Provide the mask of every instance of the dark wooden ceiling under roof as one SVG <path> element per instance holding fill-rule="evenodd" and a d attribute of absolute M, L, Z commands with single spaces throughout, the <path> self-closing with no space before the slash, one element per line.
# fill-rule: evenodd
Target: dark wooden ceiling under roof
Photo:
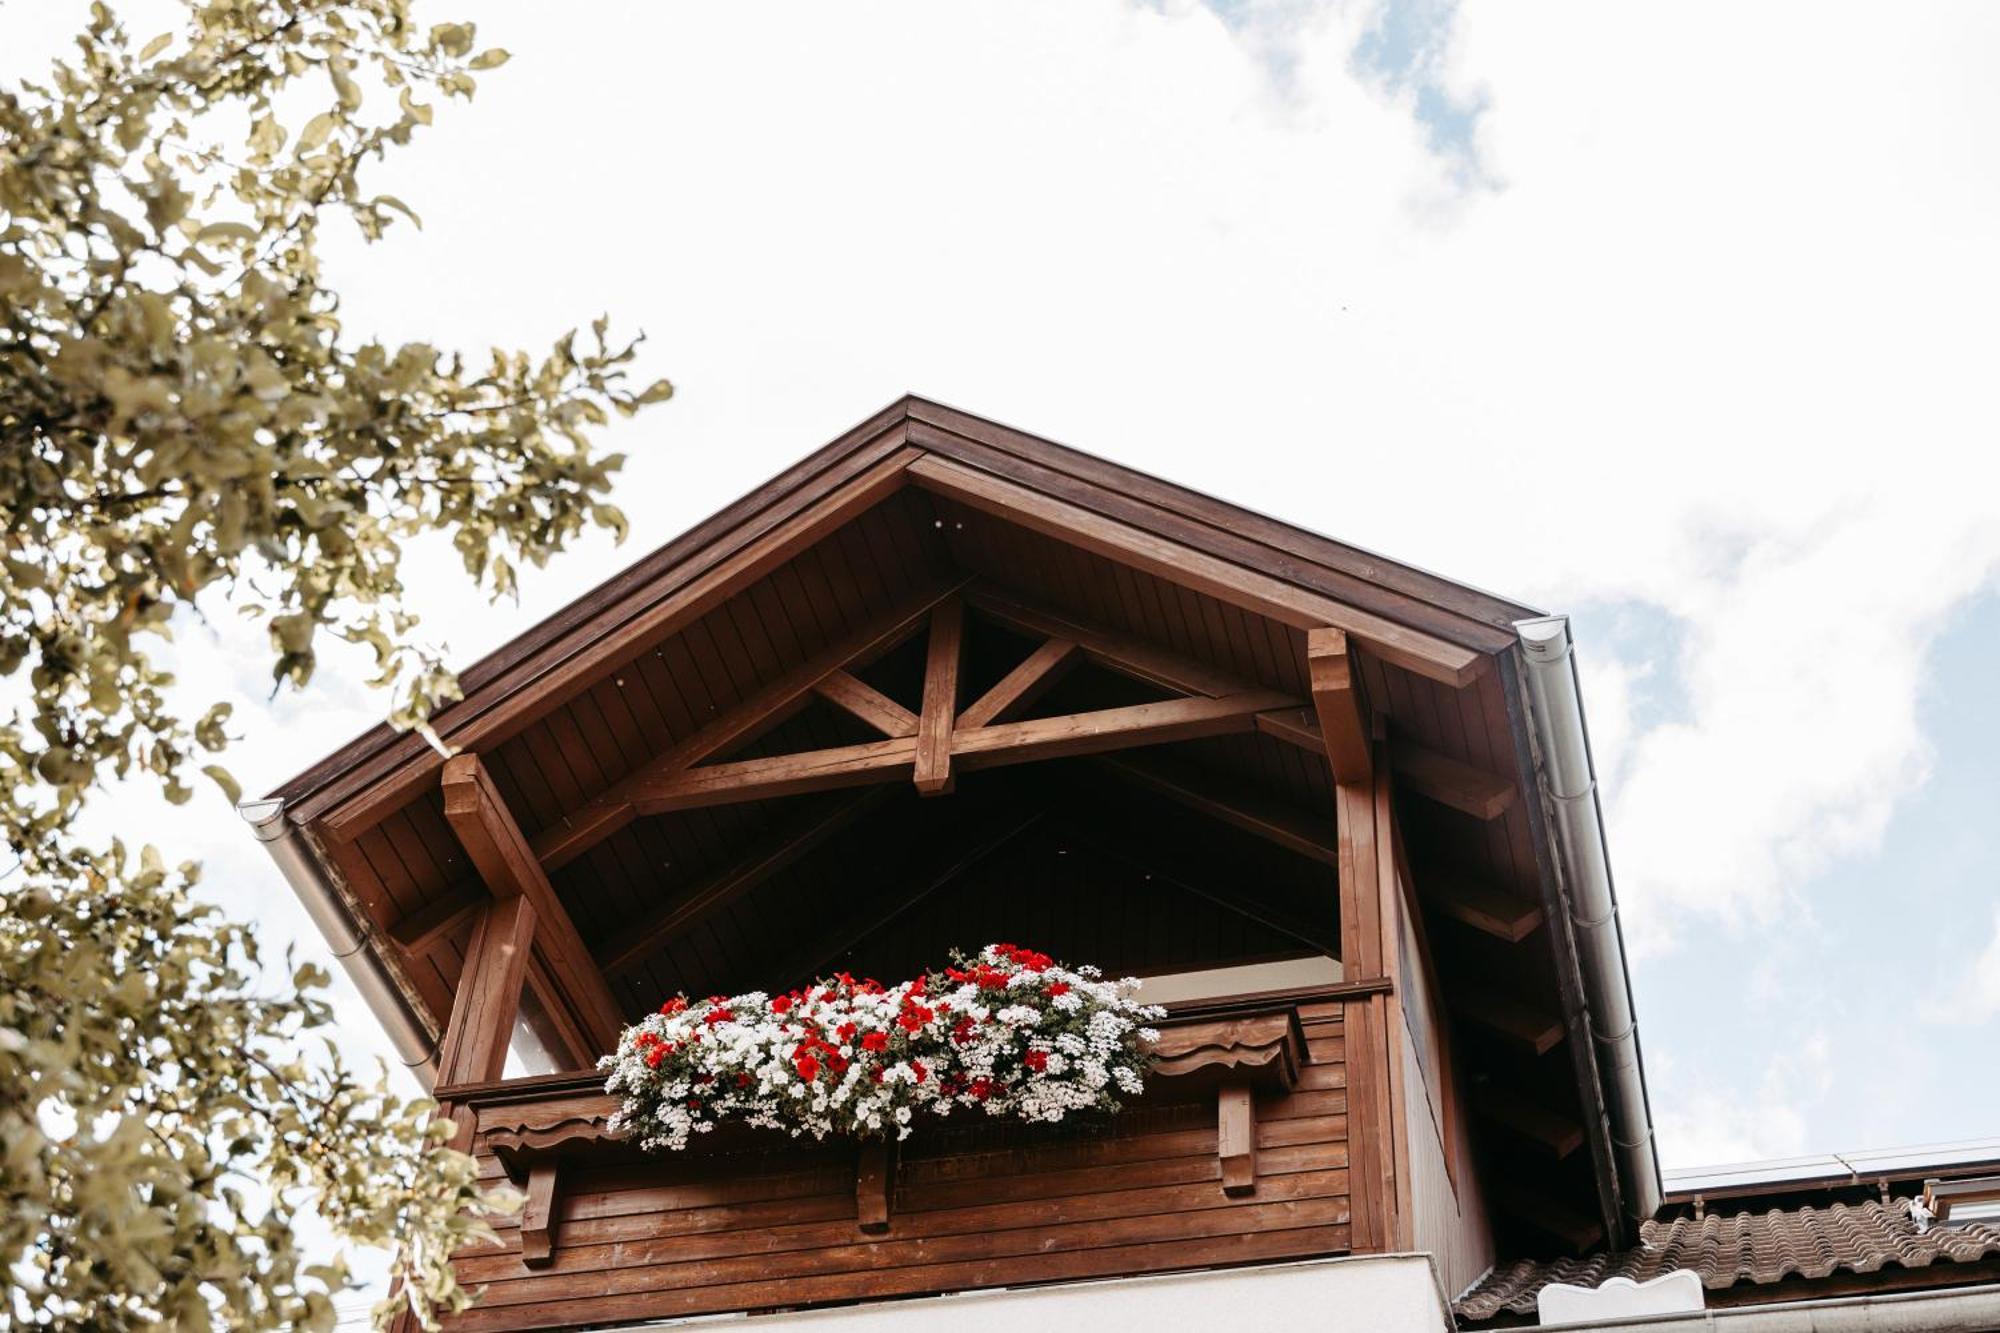
<path fill-rule="evenodd" d="M 787 985 L 834 966 L 894 974 L 1000 934 L 1114 969 L 1159 970 L 1339 950 L 1334 779 L 1314 702 L 1307 629 L 1329 624 L 1350 636 L 1357 685 L 1396 773 L 1400 819 L 1442 985 L 1483 1121 L 1484 1170 L 1514 1219 L 1510 1248 L 1529 1253 L 1590 1244 L 1598 1197 L 1563 1008 L 1519 723 L 1507 625 L 1532 612 L 1097 460 L 919 400 L 905 400 L 464 673 L 466 699 L 436 719 L 445 739 L 474 753 L 530 845 L 583 953 L 628 1015 L 670 994 Z M 316 839 L 422 1012 L 441 1031 L 486 889 L 447 812 L 437 757 L 413 739 L 375 731 L 276 792 Z M 918 730 L 942 607 L 964 628 L 952 712 L 992 705 L 1005 724 L 1176 708 L 1193 720 L 1104 737 L 1051 736 L 1030 752 L 957 755 L 943 796 L 919 796 L 902 753 L 933 741 Z M 710 791 L 702 775 L 749 772 L 761 758 L 816 754 L 856 756 L 838 777 Z M 558 959 L 530 975 L 553 992 L 574 982 Z"/>

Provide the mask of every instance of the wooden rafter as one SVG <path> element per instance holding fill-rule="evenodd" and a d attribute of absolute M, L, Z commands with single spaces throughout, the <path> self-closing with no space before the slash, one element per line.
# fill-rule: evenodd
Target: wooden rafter
<path fill-rule="evenodd" d="M 1360 675 L 1355 666 L 1346 633 L 1334 628 L 1315 628 L 1307 634 L 1307 654 L 1312 695 L 1327 758 L 1337 782 L 1365 782 L 1371 777 L 1371 735 L 1370 716 Z"/>
<path fill-rule="evenodd" d="M 815 693 L 887 736 L 898 737 L 916 734 L 918 717 L 845 669 L 838 669 L 815 681 L 813 688 Z"/>
<path fill-rule="evenodd" d="M 492 896 L 481 885 L 460 882 L 432 901 L 406 914 L 389 927 L 387 935 L 410 956 L 426 953 L 449 938 L 476 915 Z"/>
<path fill-rule="evenodd" d="M 953 587 L 932 589 L 904 602 L 757 691 L 742 702 L 535 837 L 534 849 L 546 869 L 554 869 L 572 860 L 629 822 L 637 812 L 633 794 L 669 774 L 684 770 L 752 740 L 791 716 L 813 698 L 816 685 L 832 673 L 851 670 L 878 658 L 923 628 L 934 606 L 953 595 Z"/>
<path fill-rule="evenodd" d="M 1504 813 L 1512 804 L 1517 793 L 1513 782 L 1467 763 L 1399 738 L 1390 745 L 1390 761 L 1400 786 L 1422 796 L 1483 820 L 1492 820 Z"/>
<path fill-rule="evenodd" d="M 1360 638 L 1377 657 L 1456 687 L 1471 683 L 1483 666 L 1482 654 L 1254 570 L 1221 559 L 1039 491 L 933 454 L 910 463 L 908 476 L 924 488 L 1121 563 L 1160 576 L 1240 608 L 1301 629 L 1336 626 Z"/>
<path fill-rule="evenodd" d="M 580 1007 L 583 1027 L 598 1050 L 612 1050 L 622 1026 L 622 1013 L 608 985 L 478 755 L 460 754 L 447 761 L 443 773 L 445 815 L 494 898 L 523 897 L 533 905 L 537 922 L 537 951 L 548 957 Z"/>
<path fill-rule="evenodd" d="M 1046 641 L 983 695 L 961 713 L 956 726 L 974 728 L 1005 720 L 1027 707 L 1058 682 L 1078 657 L 1079 645 L 1067 638 L 1055 637 Z"/>
<path fill-rule="evenodd" d="M 935 608 L 931 618 L 922 705 L 913 764 L 913 780 L 919 793 L 928 796 L 946 793 L 953 789 L 952 762 L 957 695 L 964 643 L 964 604 L 954 597 Z"/>
<path fill-rule="evenodd" d="M 606 972 L 618 973 L 665 947 L 711 914 L 744 895 L 883 802 L 891 791 L 885 787 L 854 793 L 769 841 L 759 843 L 749 855 L 709 876 L 612 940 L 599 956 Z"/>

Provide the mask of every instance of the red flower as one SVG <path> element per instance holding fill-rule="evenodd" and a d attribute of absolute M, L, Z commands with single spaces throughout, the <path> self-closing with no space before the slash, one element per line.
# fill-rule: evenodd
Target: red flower
<path fill-rule="evenodd" d="M 856 1023 L 850 1022 L 841 1023 L 836 1029 L 836 1034 L 843 1043 L 852 1042 L 858 1030 Z"/>
<path fill-rule="evenodd" d="M 803 1081 L 810 1082 L 815 1081 L 820 1067 L 818 1060 L 810 1054 L 802 1054 L 795 1059 L 795 1065 L 798 1075 Z"/>
<path fill-rule="evenodd" d="M 1071 988 L 1068 983 L 1059 981 L 1050 984 L 1046 992 L 1049 997 L 1054 998 L 1068 993 Z"/>
<path fill-rule="evenodd" d="M 688 1007 L 688 1002 L 685 996 L 676 996 L 661 1005 L 659 1012 L 662 1016 L 671 1016 L 684 1010 Z"/>
<path fill-rule="evenodd" d="M 921 1060 L 912 1058 L 910 1064 L 918 1084 L 924 1083 L 928 1076 L 928 1070 Z"/>
<path fill-rule="evenodd" d="M 985 1077 L 973 1079 L 967 1090 L 976 1099 L 983 1102 L 989 1098 L 995 1090 L 995 1086 L 991 1080 Z"/>
<path fill-rule="evenodd" d="M 789 1011 L 792 1005 L 791 997 L 782 995 L 772 998 L 769 1005 L 772 1012 L 781 1015 Z"/>
<path fill-rule="evenodd" d="M 733 1012 L 727 1008 L 717 1008 L 712 1010 L 704 1017 L 703 1022 L 711 1027 L 733 1020 Z"/>
<path fill-rule="evenodd" d="M 1031 1071 L 1041 1072 L 1046 1069 L 1048 1062 L 1048 1052 L 1040 1050 L 1030 1050 L 1024 1055 L 1023 1062 Z"/>
<path fill-rule="evenodd" d="M 861 1044 L 863 1050 L 871 1052 L 880 1052 L 886 1050 L 888 1039 L 886 1033 L 876 1032 L 870 1032 L 863 1037 Z"/>

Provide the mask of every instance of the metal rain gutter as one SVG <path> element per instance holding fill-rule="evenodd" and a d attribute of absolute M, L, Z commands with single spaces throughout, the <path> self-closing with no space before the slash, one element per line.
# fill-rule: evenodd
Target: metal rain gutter
<path fill-rule="evenodd" d="M 1514 627 L 1523 653 L 1529 717 L 1551 813 L 1561 892 L 1569 916 L 1583 985 L 1587 1023 L 1594 1046 L 1624 1210 L 1633 1225 L 1651 1220 L 1662 1205 L 1662 1187 L 1627 966 L 1567 616 L 1549 616 L 1516 622 Z"/>
<path fill-rule="evenodd" d="M 286 815 L 284 801 L 275 798 L 239 804 L 238 810 L 278 867 L 378 1022 L 385 1028 L 402 1062 L 426 1088 L 434 1086 L 437 1074 L 436 1049 L 429 1032 L 376 952 L 369 948 L 370 928 L 356 920 L 337 890 L 318 851 Z"/>

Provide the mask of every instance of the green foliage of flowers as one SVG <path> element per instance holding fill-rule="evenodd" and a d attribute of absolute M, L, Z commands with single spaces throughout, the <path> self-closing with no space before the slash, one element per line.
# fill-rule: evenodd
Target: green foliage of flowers
<path fill-rule="evenodd" d="M 474 582 L 495 596 L 511 592 L 520 562 L 540 563 L 594 525 L 622 535 L 624 518 L 604 500 L 619 459 L 591 449 L 590 431 L 672 393 L 626 380 L 635 349 L 598 322 L 536 354 L 498 348 L 476 360 L 422 344 L 386 345 L 345 331 L 315 249 L 321 227 L 343 218 L 372 240 L 417 218 L 405 202 L 367 189 L 364 172 L 508 58 L 477 46 L 472 23 L 419 24 L 409 0 L 187 0 L 180 29 L 139 42 L 102 3 L 47 77 L 0 89 L 0 674 L 12 711 L 0 724 L 0 832 L 19 863 L 0 884 L 0 1272 L 6 1321 L 69 1328 L 328 1326 L 345 1271 L 308 1262 L 293 1235 L 299 1209 L 310 1204 L 349 1242 L 390 1248 L 402 1295 L 421 1318 L 465 1304 L 445 1257 L 483 1227 L 470 1159 L 438 1149 L 427 1103 L 403 1101 L 312 1051 L 330 1016 L 311 967 L 273 994 L 259 993 L 253 937 L 190 899 L 196 868 L 83 843 L 74 826 L 91 795 L 111 779 L 147 778 L 185 802 L 197 769 L 234 800 L 236 781 L 212 757 L 229 744 L 227 705 L 182 716 L 153 652 L 206 594 L 267 625 L 276 683 L 304 685 L 326 633 L 370 647 L 398 724 L 417 727 L 456 687 L 438 658 L 412 642 L 399 558 L 410 538 L 447 533 Z"/>

